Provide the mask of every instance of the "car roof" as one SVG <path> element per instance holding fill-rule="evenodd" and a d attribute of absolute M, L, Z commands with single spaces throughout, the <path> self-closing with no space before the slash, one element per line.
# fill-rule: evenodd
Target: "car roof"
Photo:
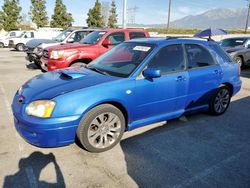
<path fill-rule="evenodd" d="M 208 41 L 207 39 L 195 38 L 164 38 L 160 38 L 154 37 L 156 38 L 143 38 L 130 40 L 129 42 L 134 42 L 145 43 L 157 45 L 173 44 L 176 43 L 186 43 L 199 44 L 203 44 L 205 45 L 209 43 L 217 43 L 213 41 Z"/>
<path fill-rule="evenodd" d="M 99 29 L 98 31 L 113 32 L 117 32 L 122 31 L 120 32 L 125 31 L 136 31 L 134 32 L 138 31 L 142 32 L 146 32 L 147 31 L 143 28 L 125 28 L 127 29 L 119 28 L 115 28 L 117 29 L 112 28 L 108 28 L 106 29 Z"/>

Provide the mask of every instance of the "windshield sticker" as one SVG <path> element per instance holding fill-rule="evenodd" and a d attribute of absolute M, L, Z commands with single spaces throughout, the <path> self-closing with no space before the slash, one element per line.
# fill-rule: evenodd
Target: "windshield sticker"
<path fill-rule="evenodd" d="M 152 47 L 140 46 L 136 46 L 132 49 L 138 51 L 148 52 L 151 48 Z"/>

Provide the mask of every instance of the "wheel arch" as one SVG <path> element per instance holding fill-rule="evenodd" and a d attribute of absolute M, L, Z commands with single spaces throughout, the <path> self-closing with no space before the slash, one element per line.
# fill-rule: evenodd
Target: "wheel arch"
<path fill-rule="evenodd" d="M 223 85 L 228 87 L 230 90 L 230 94 L 232 97 L 234 88 L 232 84 L 228 82 L 225 82 L 220 85 L 224 86 Z"/>
<path fill-rule="evenodd" d="M 87 64 L 91 62 L 93 60 L 90 58 L 85 58 L 81 59 L 77 59 L 72 61 L 69 65 L 70 66 L 75 63 L 78 62 L 86 63 Z"/>
<path fill-rule="evenodd" d="M 108 104 L 112 105 L 120 110 L 124 116 L 125 120 L 125 130 L 128 130 L 129 119 L 129 115 L 126 107 L 120 102 L 112 100 L 108 100 L 110 101 L 105 101 L 95 104 L 85 111 L 90 111 L 92 109 L 96 107 L 104 104 Z"/>

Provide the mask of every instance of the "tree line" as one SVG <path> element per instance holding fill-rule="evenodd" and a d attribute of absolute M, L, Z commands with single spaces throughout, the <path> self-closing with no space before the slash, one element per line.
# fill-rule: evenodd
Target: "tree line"
<path fill-rule="evenodd" d="M 46 0 L 31 0 L 31 4 L 29 14 L 31 20 L 38 28 L 47 26 L 66 29 L 66 28 L 71 27 L 74 21 L 71 13 L 68 12 L 66 7 L 62 0 L 56 0 L 55 3 L 54 13 L 52 15 L 49 23 L 49 18 L 46 9 Z M 110 9 L 106 1 L 102 3 L 98 0 L 96 0 L 94 6 L 90 8 L 88 12 L 86 21 L 89 27 L 104 27 L 117 28 L 117 20 L 116 7 L 115 0 L 112 0 L 111 7 Z M 4 28 L 3 29 L 7 31 L 19 29 L 21 27 L 22 23 L 26 18 L 26 14 L 21 16 L 22 9 L 19 3 L 19 0 L 4 0 L 2 7 L 2 10 L 0 10 L 0 29 Z"/>

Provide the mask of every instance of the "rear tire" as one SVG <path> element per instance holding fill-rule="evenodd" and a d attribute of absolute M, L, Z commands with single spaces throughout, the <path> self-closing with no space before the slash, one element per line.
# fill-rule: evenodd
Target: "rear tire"
<path fill-rule="evenodd" d="M 19 51 L 24 51 L 25 49 L 25 45 L 21 43 L 16 45 L 16 50 Z"/>
<path fill-rule="evenodd" d="M 114 147 L 120 140 L 124 132 L 125 128 L 125 119 L 122 113 L 119 109 L 112 105 L 108 104 L 104 104 L 94 108 L 85 114 L 78 127 L 77 132 L 77 136 L 80 142 L 85 149 L 91 152 L 99 153 L 110 149 Z"/>
<path fill-rule="evenodd" d="M 229 87 L 228 87 L 224 85 L 222 86 L 220 86 L 216 91 L 210 102 L 209 109 L 210 113 L 213 115 L 221 115 L 226 112 L 226 111 L 229 106 L 231 98 L 231 93 Z"/>

